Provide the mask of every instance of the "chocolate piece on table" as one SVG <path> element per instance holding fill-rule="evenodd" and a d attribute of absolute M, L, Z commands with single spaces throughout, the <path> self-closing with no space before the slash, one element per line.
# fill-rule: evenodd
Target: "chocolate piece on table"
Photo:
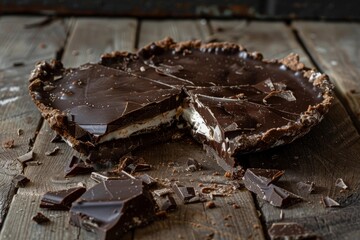
<path fill-rule="evenodd" d="M 260 54 L 249 53 L 240 46 L 226 42 L 203 44 L 199 41 L 193 41 L 177 43 L 168 38 L 143 48 L 137 54 L 118 52 L 104 55 L 99 63 L 89 63 L 73 69 L 65 69 L 59 61 L 38 63 L 31 74 L 29 90 L 33 100 L 53 129 L 64 138 L 71 147 L 88 156 L 90 160 L 98 163 L 115 162 L 122 156 L 139 147 L 170 139 L 176 131 L 186 132 L 188 128 L 178 128 L 179 121 L 184 121 L 190 126 L 192 136 L 203 144 L 208 153 L 212 155 L 226 171 L 231 171 L 235 164 L 235 159 L 239 154 L 266 149 L 288 143 L 305 134 L 321 120 L 330 107 L 332 99 L 332 87 L 327 76 L 305 67 L 299 60 L 297 55 L 293 54 L 280 60 L 263 61 Z"/>
<path fill-rule="evenodd" d="M 72 188 L 58 191 L 50 191 L 44 194 L 41 200 L 40 208 L 48 208 L 54 210 L 66 210 L 70 209 L 72 203 L 80 197 L 86 190 L 84 187 L 74 187 L 76 188 Z"/>
<path fill-rule="evenodd" d="M 122 170 L 123 171 L 110 172 L 112 171 L 98 172 L 92 172 L 90 178 L 97 182 L 101 182 L 111 180 L 119 180 L 134 179 L 134 177 L 126 172 Z"/>
<path fill-rule="evenodd" d="M 70 223 L 96 233 L 99 239 L 119 239 L 123 233 L 128 231 L 133 228 L 146 225 L 152 222 L 155 218 L 155 202 L 151 194 L 143 184 L 141 180 L 133 179 L 125 180 L 110 180 L 99 183 L 85 192 L 77 201 L 73 203 L 70 212 Z"/>
<path fill-rule="evenodd" d="M 153 186 L 157 184 L 157 182 L 154 178 L 147 174 L 143 174 L 136 177 L 144 182 L 143 183 L 149 186 Z"/>
<path fill-rule="evenodd" d="M 303 192 L 309 194 L 314 192 L 315 190 L 315 183 L 313 182 L 299 182 L 298 184 L 297 182 L 297 187 L 300 192 Z"/>
<path fill-rule="evenodd" d="M 158 196 L 160 197 L 163 196 L 167 195 L 174 192 L 173 191 L 171 188 L 161 188 L 163 189 L 154 190 L 153 193 Z"/>
<path fill-rule="evenodd" d="M 143 163 L 138 163 L 134 164 L 130 164 L 125 168 L 125 172 L 126 171 L 132 174 L 132 173 L 144 171 L 147 171 L 151 169 L 151 165 Z"/>
<path fill-rule="evenodd" d="M 300 197 L 281 188 L 271 183 L 269 185 L 270 179 L 266 178 L 262 175 L 258 176 L 251 169 L 247 169 L 245 173 L 243 178 L 243 182 L 245 186 L 249 191 L 253 192 L 261 199 L 268 201 L 272 205 L 277 207 L 281 207 L 289 205 L 296 202 L 301 201 Z M 263 174 L 262 170 L 260 173 Z"/>
<path fill-rule="evenodd" d="M 199 201 L 196 199 L 197 195 L 196 196 L 195 189 L 192 187 L 184 186 L 180 184 L 174 184 L 172 187 L 177 196 L 185 203 L 190 203 Z"/>
<path fill-rule="evenodd" d="M 189 171 L 194 172 L 202 169 L 202 167 L 200 163 L 196 160 L 192 158 L 189 158 L 187 162 L 187 166 L 186 170 Z"/>
<path fill-rule="evenodd" d="M 306 229 L 301 225 L 297 223 L 293 222 L 280 222 L 278 223 L 273 223 L 271 227 L 268 230 L 269 235 L 271 240 L 281 240 L 290 239 L 294 240 L 301 239 L 307 239 L 318 240 L 322 238 L 316 235 L 312 232 Z"/>
<path fill-rule="evenodd" d="M 70 176 L 82 174 L 86 174 L 90 173 L 94 170 L 92 166 L 86 165 L 86 163 L 82 160 L 79 158 L 75 156 L 73 156 L 70 160 L 65 168 L 65 177 Z"/>
<path fill-rule="evenodd" d="M 59 134 L 55 134 L 54 137 L 49 141 L 52 143 L 59 143 L 64 142 L 64 141 L 60 135 Z"/>
<path fill-rule="evenodd" d="M 19 174 L 15 176 L 12 180 L 12 181 L 15 185 L 16 188 L 23 187 L 25 187 L 30 181 L 26 176 Z"/>
<path fill-rule="evenodd" d="M 270 184 L 278 181 L 285 172 L 286 171 L 274 169 L 250 168 L 249 168 L 248 171 L 250 171 L 258 177 L 265 185 L 269 185 Z"/>
<path fill-rule="evenodd" d="M 326 196 L 322 198 L 322 201 L 326 208 L 327 207 L 341 207 L 341 205 L 336 201 L 328 196 Z"/>
<path fill-rule="evenodd" d="M 159 203 L 159 208 L 161 211 L 165 211 L 168 212 L 173 211 L 177 209 L 177 205 L 174 198 L 172 196 L 168 195 L 165 196 L 160 198 L 159 197 L 160 205 Z"/>
<path fill-rule="evenodd" d="M 39 212 L 34 216 L 33 215 L 32 220 L 39 224 L 45 224 L 51 221 L 50 220 L 50 219 L 40 212 Z"/>
<path fill-rule="evenodd" d="M 23 164 L 26 164 L 26 162 L 32 161 L 34 157 L 34 153 L 32 150 L 28 152 L 23 155 L 22 155 L 16 158 Z"/>
<path fill-rule="evenodd" d="M 344 190 L 348 189 L 348 186 L 347 186 L 342 178 L 338 178 L 337 180 L 336 178 L 335 185 L 335 186 L 343 189 Z"/>

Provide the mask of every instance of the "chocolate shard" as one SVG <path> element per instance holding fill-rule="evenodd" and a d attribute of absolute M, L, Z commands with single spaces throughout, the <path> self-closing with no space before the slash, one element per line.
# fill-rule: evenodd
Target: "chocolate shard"
<path fill-rule="evenodd" d="M 172 187 L 177 196 L 180 198 L 183 203 L 190 203 L 197 202 L 201 199 L 197 199 L 197 196 L 193 187 L 184 186 L 180 184 L 175 183 Z"/>
<path fill-rule="evenodd" d="M 72 188 L 58 191 L 50 191 L 44 194 L 41 200 L 40 208 L 49 208 L 53 210 L 57 209 L 58 210 L 66 210 L 70 209 L 72 203 L 80 197 L 86 190 L 86 188 L 82 187 L 74 187 L 76 188 Z"/>
<path fill-rule="evenodd" d="M 192 158 L 189 158 L 187 162 L 187 166 L 186 170 L 189 171 L 193 172 L 201 170 L 202 168 L 201 164 L 196 160 Z"/>
<path fill-rule="evenodd" d="M 265 178 L 261 175 L 259 176 L 254 173 L 251 169 L 247 169 L 245 173 L 243 178 L 243 182 L 245 186 L 249 191 L 253 192 L 261 199 L 268 201 L 272 205 L 278 207 L 284 207 L 302 200 L 300 197 L 281 188 L 271 183 L 269 184 L 270 180 L 269 178 Z"/>
<path fill-rule="evenodd" d="M 313 182 L 298 182 L 297 185 L 298 190 L 303 193 L 309 194 L 314 192 L 315 190 L 315 183 Z"/>
<path fill-rule="evenodd" d="M 335 186 L 343 189 L 344 190 L 348 189 L 348 186 L 347 186 L 342 178 L 338 178 L 337 180 L 336 178 L 335 185 Z"/>
<path fill-rule="evenodd" d="M 325 207 L 330 207 L 328 208 L 337 207 L 341 207 L 341 205 L 336 201 L 328 196 L 326 196 L 322 198 L 322 201 Z"/>
<path fill-rule="evenodd" d="M 249 171 L 250 171 L 259 178 L 260 181 L 263 182 L 264 185 L 268 185 L 272 183 L 276 182 L 282 177 L 285 172 L 286 171 L 274 169 L 250 168 L 246 170 Z"/>
<path fill-rule="evenodd" d="M 159 203 L 159 208 L 161 211 L 165 211 L 168 212 L 173 211 L 177 209 L 177 205 L 174 198 L 173 197 L 169 195 L 165 195 L 164 197 L 159 198 L 160 204 Z"/>
<path fill-rule="evenodd" d="M 70 160 L 65 168 L 65 177 L 70 176 L 72 176 L 82 174 L 86 174 L 90 173 L 94 170 L 92 166 L 86 165 L 86 163 L 79 158 L 75 156 L 73 156 Z"/>
<path fill-rule="evenodd" d="M 60 135 L 56 134 L 54 136 L 50 141 L 52 143 L 59 143 L 64 142 L 64 141 Z"/>
<path fill-rule="evenodd" d="M 126 171 L 132 174 L 136 172 L 147 171 L 151 169 L 151 165 L 143 163 L 138 163 L 136 164 L 130 164 L 125 168 L 125 172 Z"/>
<path fill-rule="evenodd" d="M 169 188 L 161 188 L 163 189 L 158 189 L 153 191 L 154 194 L 160 197 L 165 196 L 171 193 L 173 193 L 173 190 Z"/>
<path fill-rule="evenodd" d="M 16 188 L 17 188 L 21 187 L 22 188 L 26 186 L 30 181 L 31 180 L 26 177 L 26 176 L 19 174 L 15 176 L 12 180 L 13 184 L 14 183 Z"/>
<path fill-rule="evenodd" d="M 70 212 L 70 223 L 74 225 L 96 233 L 98 239 L 108 240 L 113 239 L 119 239 L 123 233 L 128 231 L 136 227 L 146 225 L 152 222 L 155 218 L 155 202 L 151 194 L 143 184 L 141 180 L 133 179 L 125 180 L 110 180 L 99 183 L 83 194 L 80 199 L 73 203 Z"/>
<path fill-rule="evenodd" d="M 57 145 L 53 150 L 45 152 L 46 157 L 47 156 L 51 156 L 56 155 L 59 151 L 60 149 Z"/>
<path fill-rule="evenodd" d="M 36 222 L 38 224 L 45 224 L 50 222 L 50 219 L 40 212 L 39 212 L 34 216 L 33 215 L 32 220 Z"/>
<path fill-rule="evenodd" d="M 318 236 L 309 230 L 306 229 L 301 225 L 297 223 L 293 222 L 281 222 L 277 223 L 273 223 L 271 227 L 268 230 L 269 235 L 271 240 L 298 240 L 302 239 L 315 240 L 320 240 L 321 238 L 322 237 Z"/>
<path fill-rule="evenodd" d="M 147 174 L 143 174 L 139 176 L 136 177 L 139 179 L 143 181 L 143 183 L 149 186 L 154 186 L 158 183 L 157 182 L 154 178 Z"/>
<path fill-rule="evenodd" d="M 23 155 L 22 155 L 16 158 L 23 164 L 25 164 L 25 163 L 33 160 L 34 156 L 34 152 L 32 150 L 28 152 Z"/>
<path fill-rule="evenodd" d="M 134 179 L 134 177 L 126 172 L 124 171 L 118 171 L 114 172 L 108 171 L 104 171 L 106 172 L 92 172 L 90 178 L 97 182 L 102 182 L 110 180 L 121 180 Z"/>

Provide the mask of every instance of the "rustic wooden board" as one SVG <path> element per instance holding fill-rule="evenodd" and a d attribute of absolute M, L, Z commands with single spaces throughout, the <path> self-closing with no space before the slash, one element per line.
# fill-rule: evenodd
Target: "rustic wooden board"
<path fill-rule="evenodd" d="M 19 231 L 18 226 L 12 224 L 17 219 L 18 211 L 18 207 L 25 203 L 28 204 L 33 201 L 34 207 L 27 209 L 27 214 L 23 221 L 30 225 L 32 224 L 31 217 L 39 211 L 39 207 L 40 196 L 47 191 L 65 189 L 75 186 L 80 182 L 88 186 L 95 184 L 88 176 L 79 176 L 71 178 L 64 178 L 64 168 L 68 160 L 77 153 L 64 143 L 49 143 L 54 135 L 53 131 L 49 128 L 48 124 L 44 123 L 35 142 L 33 150 L 36 155 L 36 161 L 42 164 L 37 166 L 32 165 L 25 168 L 25 175 L 31 179 L 31 183 L 25 188 L 19 189 L 14 200 L 11 205 L 3 230 L 0 236 L 1 239 L 6 239 L 6 236 L 18 236 L 18 239 L 48 239 L 49 235 L 57 239 L 67 239 L 62 232 L 68 231 L 69 236 L 76 236 L 76 239 L 96 239 L 95 234 L 89 233 L 81 229 L 69 226 L 67 212 L 59 212 L 58 214 L 61 218 L 66 220 L 53 223 L 56 228 L 55 233 L 53 233 L 54 229 L 45 227 L 41 228 L 42 237 L 39 237 L 38 231 Z M 131 50 L 135 44 L 134 38 L 136 31 L 136 21 L 127 19 L 123 20 L 105 20 L 95 23 L 93 19 L 82 19 L 80 20 L 74 20 L 75 24 L 69 41 L 63 56 L 63 61 L 67 64 L 79 65 L 88 61 L 97 61 L 101 52 L 104 50 L 112 51 L 121 46 L 126 50 Z M 53 149 L 56 145 L 61 149 L 57 155 L 53 156 L 45 156 L 45 152 Z M 106 41 L 99 41 L 96 45 L 93 40 L 97 32 L 106 38 Z M 92 28 L 84 32 L 84 28 L 87 23 L 93 23 Z M 94 48 L 94 54 L 84 54 L 88 48 Z M 74 55 L 72 51 L 76 49 L 80 54 Z M 129 234 L 124 239 L 131 238 L 131 234 Z M 107 26 L 113 26 L 109 30 Z M 34 108 L 35 113 L 39 112 Z M 43 211 L 47 213 L 52 211 Z M 88 43 L 86 39 L 90 39 Z"/>
<path fill-rule="evenodd" d="M 360 83 L 359 79 L 360 71 L 360 48 L 359 44 L 360 34 L 360 24 L 356 23 L 334 23 L 312 22 L 294 22 L 294 28 L 296 29 L 304 44 L 315 61 L 323 71 L 330 75 L 332 82 L 336 85 L 337 90 L 345 101 L 347 107 L 354 115 L 354 119 L 357 123 L 358 129 L 360 129 Z"/>
<path fill-rule="evenodd" d="M 32 28 L 27 28 L 28 24 L 40 22 L 45 18 L 42 17 L 2 17 L 0 20 L 0 120 L 0 143 L 1 145 L 0 152 L 0 225 L 1 225 L 15 191 L 11 181 L 14 175 L 18 174 L 22 171 L 22 167 L 16 159 L 19 156 L 27 152 L 29 147 L 29 139 L 34 137 L 40 120 L 40 115 L 31 101 L 27 91 L 28 77 L 36 62 L 41 59 L 46 59 L 55 58 L 57 51 L 63 47 L 70 24 L 70 21 L 54 21 L 45 26 L 40 26 Z M 2 146 L 4 141 L 14 140 L 16 146 L 11 149 L 6 149 Z M 17 133 L 18 129 L 22 129 L 23 133 L 19 137 Z"/>
<path fill-rule="evenodd" d="M 299 222 L 321 235 L 326 239 L 343 239 L 350 236 L 353 240 L 359 236 L 360 220 L 358 207 L 360 184 L 360 177 L 358 173 L 360 169 L 360 137 L 341 103 L 336 99 L 330 111 L 322 122 L 312 130 L 309 134 L 289 145 L 281 147 L 260 153 L 244 156 L 240 159 L 241 163 L 247 167 L 264 167 L 284 169 L 286 173 L 279 184 L 287 189 L 303 196 L 305 200 L 301 203 L 282 210 L 284 215 L 284 221 L 292 221 Z M 281 23 L 272 23 L 254 22 L 242 27 L 240 31 L 233 30 L 240 25 L 237 21 L 228 22 L 214 21 L 212 24 L 215 35 L 219 34 L 225 41 L 229 33 L 229 40 L 239 41 L 250 50 L 257 50 L 263 53 L 267 58 L 281 57 L 277 52 L 282 53 L 283 56 L 292 51 L 299 53 L 304 61 L 309 64 L 308 58 L 297 42 L 289 27 Z M 275 208 L 259 199 L 257 200 L 264 219 L 267 225 L 281 220 L 280 213 L 281 209 Z M 304 195 L 299 192 L 296 185 L 299 181 L 314 181 L 316 185 L 316 194 Z M 325 208 L 320 202 L 322 197 L 327 195 L 339 201 L 344 207 L 335 212 Z M 335 180 L 341 176 L 351 189 L 344 192 L 334 186 Z M 235 37 L 237 32 L 239 35 L 237 40 Z M 222 29 L 220 34 L 216 29 Z"/>

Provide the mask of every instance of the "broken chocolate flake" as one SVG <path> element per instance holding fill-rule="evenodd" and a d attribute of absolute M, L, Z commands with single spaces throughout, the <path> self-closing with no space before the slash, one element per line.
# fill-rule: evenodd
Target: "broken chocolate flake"
<path fill-rule="evenodd" d="M 33 215 L 32 220 L 39 224 L 44 224 L 50 222 L 50 219 L 40 212 L 38 212 L 34 217 Z"/>
<path fill-rule="evenodd" d="M 136 164 L 130 164 L 125 168 L 125 172 L 126 171 L 132 174 L 136 172 L 147 171 L 151 169 L 151 165 L 143 163 L 138 163 Z"/>
<path fill-rule="evenodd" d="M 90 166 L 86 165 L 84 161 L 83 161 L 79 158 L 75 156 L 73 156 L 68 163 L 68 164 L 65 168 L 65 177 L 68 176 L 83 174 L 87 174 L 92 172 L 94 170 L 92 166 Z"/>
<path fill-rule="evenodd" d="M 167 195 L 174 192 L 173 191 L 173 190 L 169 188 L 164 188 L 162 189 L 154 190 L 153 193 L 158 196 L 160 197 L 163 196 Z"/>
<path fill-rule="evenodd" d="M 312 240 L 320 239 L 320 237 L 316 235 L 312 232 L 306 229 L 301 225 L 297 223 L 293 222 L 281 222 L 279 223 L 273 223 L 271 227 L 268 230 L 269 235 L 271 239 L 272 240 L 281 240 L 290 239 L 294 240 L 301 239 L 314 239 Z"/>
<path fill-rule="evenodd" d="M 272 205 L 277 207 L 281 207 L 300 201 L 301 199 L 300 197 L 281 188 L 271 183 L 271 178 L 264 177 L 264 175 L 257 176 L 251 169 L 247 169 L 244 175 L 243 180 L 245 186 L 248 190 L 253 192 L 260 198 L 267 201 Z M 264 172 L 260 171 L 260 175 Z M 278 178 L 273 178 L 276 179 Z"/>
<path fill-rule="evenodd" d="M 185 203 L 186 203 L 195 202 L 191 200 L 196 197 L 195 189 L 192 187 L 188 187 L 178 184 L 174 184 L 173 187 L 174 192 L 175 192 L 180 199 Z"/>
<path fill-rule="evenodd" d="M 16 189 L 17 188 L 21 187 L 22 188 L 26 186 L 30 181 L 26 176 L 19 174 L 15 176 L 12 180 L 12 181 L 15 185 Z"/>
<path fill-rule="evenodd" d="M 60 149 L 57 145 L 52 151 L 49 151 L 45 152 L 45 155 L 48 156 L 52 156 L 57 154 Z"/>
<path fill-rule="evenodd" d="M 254 174 L 261 180 L 262 184 L 268 185 L 272 183 L 277 182 L 285 172 L 286 171 L 274 169 L 250 168 L 246 171 L 251 171 L 253 175 Z"/>
<path fill-rule="evenodd" d="M 185 169 L 188 171 L 194 172 L 197 171 L 201 170 L 202 168 L 201 164 L 196 160 L 192 158 L 189 158 L 187 162 L 187 166 L 189 166 Z"/>
<path fill-rule="evenodd" d="M 73 203 L 70 212 L 70 223 L 74 225 L 96 233 L 98 239 L 119 239 L 123 233 L 128 231 L 133 228 L 146 225 L 150 223 L 156 218 L 155 213 L 155 202 L 150 193 L 140 180 L 134 179 L 129 179 L 125 180 L 111 180 L 102 182 L 96 185 L 84 193 L 77 201 Z"/>
<path fill-rule="evenodd" d="M 23 164 L 25 164 L 25 163 L 33 160 L 34 156 L 34 152 L 32 150 L 28 152 L 23 155 L 22 155 L 16 158 Z"/>
<path fill-rule="evenodd" d="M 117 172 L 112 172 L 106 171 L 108 172 L 92 172 L 90 178 L 97 182 L 102 182 L 110 180 L 119 180 L 134 179 L 134 177 L 126 172 L 124 171 L 119 171 L 121 172 L 115 171 Z"/>
<path fill-rule="evenodd" d="M 149 186 L 153 186 L 157 184 L 157 182 L 154 178 L 147 174 L 141 174 L 143 175 L 137 176 L 141 181 L 142 179 L 143 183 Z"/>
<path fill-rule="evenodd" d="M 165 195 L 165 196 L 158 199 L 160 201 L 159 208 L 160 210 L 165 211 L 167 212 L 176 210 L 177 209 L 177 205 L 174 198 L 173 197 L 169 195 Z"/>
<path fill-rule="evenodd" d="M 327 207 L 340 207 L 340 204 L 336 201 L 328 196 L 324 196 L 326 197 L 323 197 L 322 201 L 326 208 Z"/>
<path fill-rule="evenodd" d="M 50 191 L 48 192 L 42 197 L 40 207 L 43 208 L 48 208 L 54 210 L 66 210 L 70 209 L 72 203 L 80 197 L 86 190 L 84 187 L 74 187 L 76 188 L 72 188 L 58 191 Z"/>
<path fill-rule="evenodd" d="M 14 147 L 15 146 L 14 141 L 15 140 L 6 140 L 8 141 L 4 141 L 2 145 L 4 146 L 2 147 L 9 149 Z"/>
<path fill-rule="evenodd" d="M 345 190 L 349 188 L 348 187 L 345 183 L 342 178 L 338 178 L 337 180 L 336 178 L 335 185 L 335 186 L 341 188 Z"/>
<path fill-rule="evenodd" d="M 305 193 L 309 194 L 314 192 L 315 190 L 315 183 L 313 182 L 299 182 L 298 184 L 297 182 L 297 187 L 299 191 Z"/>
<path fill-rule="evenodd" d="M 273 97 L 278 97 L 286 100 L 287 101 L 291 102 L 292 101 L 296 101 L 296 99 L 292 91 L 290 90 L 283 90 L 279 91 L 273 91 L 271 92 L 263 98 L 264 105 L 265 104 L 267 104 L 269 99 Z"/>
<path fill-rule="evenodd" d="M 59 143 L 64 142 L 64 141 L 60 135 L 56 134 L 55 135 L 51 140 L 50 142 L 53 143 Z"/>

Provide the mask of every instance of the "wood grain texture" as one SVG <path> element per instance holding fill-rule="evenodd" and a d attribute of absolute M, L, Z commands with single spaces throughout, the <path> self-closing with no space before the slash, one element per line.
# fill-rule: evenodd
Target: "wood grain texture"
<path fill-rule="evenodd" d="M 360 71 L 360 24 L 356 23 L 333 23 L 311 22 L 295 22 L 293 25 L 297 31 L 307 49 L 320 68 L 330 76 L 332 81 L 336 86 L 338 91 L 342 96 L 345 101 L 348 108 L 353 112 L 357 125 L 360 130 L 360 83 L 359 79 Z"/>
<path fill-rule="evenodd" d="M 333 105 L 323 121 L 304 137 L 291 144 L 273 149 L 264 152 L 246 155 L 240 158 L 240 162 L 247 167 L 277 168 L 287 170 L 279 185 L 303 197 L 303 202 L 282 210 L 284 215 L 284 221 L 293 221 L 302 223 L 326 239 L 343 239 L 350 236 L 349 240 L 359 238 L 360 218 L 360 213 L 357 209 L 360 187 L 360 177 L 358 173 L 360 169 L 360 137 L 341 103 L 336 98 Z M 220 27 L 222 37 L 225 41 L 229 32 L 229 40 L 238 41 L 250 50 L 256 50 L 264 53 L 265 57 L 281 57 L 293 51 L 297 52 L 305 62 L 309 63 L 308 58 L 297 42 L 289 27 L 281 23 L 270 23 L 254 22 L 242 27 L 237 39 L 234 29 L 239 25 L 237 21 L 230 22 L 215 21 L 211 23 L 217 35 L 216 29 Z M 276 208 L 258 198 L 257 200 L 264 219 L 268 226 L 273 222 L 282 221 L 280 214 L 281 209 Z M 300 193 L 295 185 L 301 181 L 313 181 L 316 185 L 316 193 L 308 195 Z M 329 196 L 339 201 L 344 207 L 335 212 L 325 208 L 321 202 L 322 196 Z M 342 192 L 335 185 L 335 180 L 341 177 L 350 186 L 350 190 Z M 351 227 L 345 226 L 351 222 Z"/>
<path fill-rule="evenodd" d="M 55 58 L 57 51 L 62 48 L 65 43 L 66 36 L 70 26 L 70 22 L 58 20 L 52 22 L 45 26 L 41 26 L 32 28 L 25 28 L 28 24 L 42 21 L 45 18 L 37 17 L 1 17 L 0 22 L 0 124 L 0 200 L 0 225 L 1 225 L 15 190 L 11 182 L 14 175 L 19 174 L 22 170 L 22 165 L 15 159 L 19 156 L 27 152 L 29 147 L 29 139 L 34 137 L 40 120 L 40 115 L 31 101 L 27 89 L 28 82 L 27 79 L 36 62 L 42 59 L 46 59 Z M 3 142 L 14 139 L 15 147 L 11 149 L 7 149 L 3 147 Z M 22 129 L 23 134 L 18 135 L 18 129 Z"/>

